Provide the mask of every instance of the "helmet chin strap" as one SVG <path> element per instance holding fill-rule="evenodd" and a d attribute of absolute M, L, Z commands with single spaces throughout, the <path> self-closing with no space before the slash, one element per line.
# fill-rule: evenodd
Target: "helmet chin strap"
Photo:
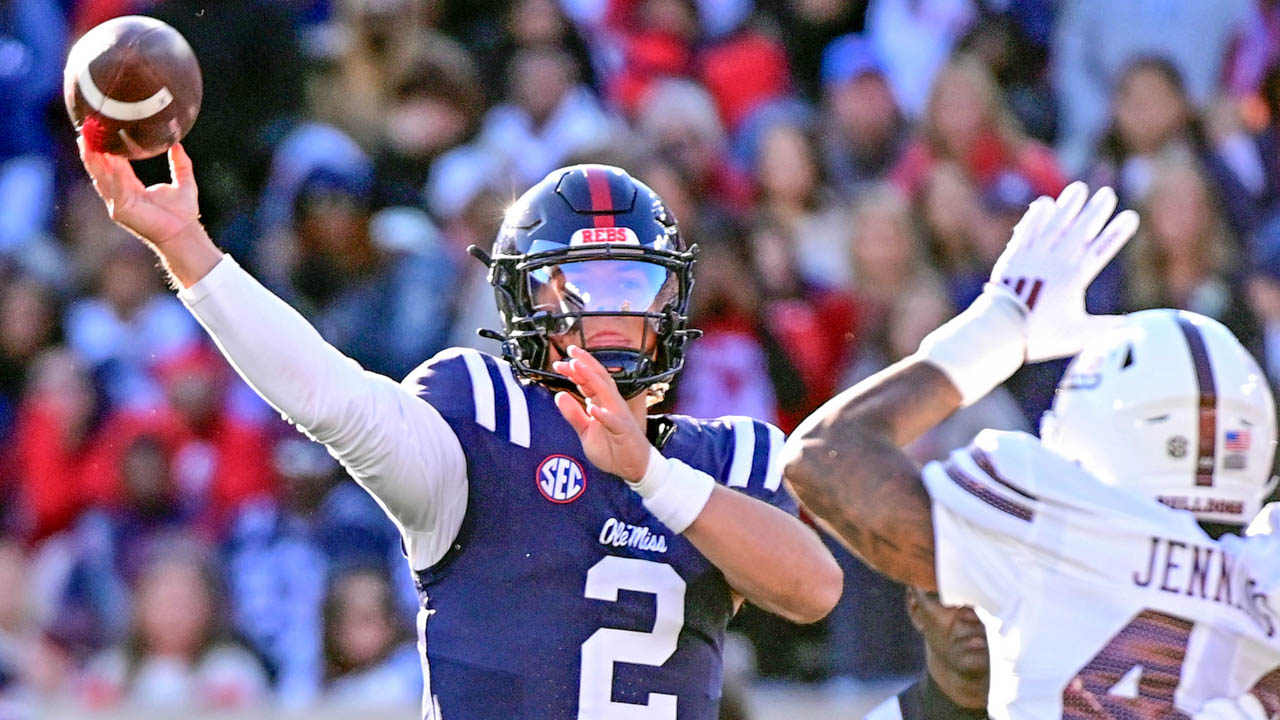
<path fill-rule="evenodd" d="M 623 346 L 607 346 L 591 348 L 587 346 L 580 317 L 571 332 L 555 336 L 548 335 L 547 340 L 550 346 L 554 348 L 561 358 L 568 358 L 568 346 L 562 341 L 565 336 L 576 333 L 579 347 L 583 348 L 600 362 L 617 382 L 616 373 L 628 372 L 628 366 L 638 365 L 648 359 L 641 349 Z M 647 345 L 650 332 L 650 323 L 645 322 L 640 347 Z M 622 392 L 625 399 L 630 399 L 646 391 L 647 387 L 640 387 L 631 392 Z M 640 367 L 635 367 L 632 372 L 638 371 Z"/>

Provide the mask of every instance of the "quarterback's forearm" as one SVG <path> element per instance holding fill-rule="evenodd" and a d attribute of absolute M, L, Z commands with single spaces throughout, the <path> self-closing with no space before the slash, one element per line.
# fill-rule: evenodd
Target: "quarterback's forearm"
<path fill-rule="evenodd" d="M 166 270 L 178 285 L 179 289 L 189 288 L 206 276 L 222 259 L 223 253 L 218 249 L 199 222 L 192 222 L 186 229 L 161 244 L 147 243 L 157 254 Z"/>
<path fill-rule="evenodd" d="M 823 525 L 878 571 L 904 583 L 932 590 L 935 585 L 931 504 L 915 463 L 899 449 L 958 409 L 962 397 L 947 376 L 929 362 L 912 357 L 889 368 L 837 396 L 814 413 L 792 435 L 784 451 L 784 475 L 804 507 Z"/>
<path fill-rule="evenodd" d="M 258 394 L 317 441 L 324 443 L 360 483 L 370 490 L 404 529 L 425 534 L 422 544 L 447 546 L 459 524 L 466 497 L 465 460 L 455 434 L 435 410 L 391 379 L 368 372 L 327 343 L 303 317 L 241 269 L 227 255 L 210 271 L 178 295 L 209 333 L 234 367 Z M 435 553 L 418 554 L 418 560 Z"/>
<path fill-rule="evenodd" d="M 797 519 L 764 502 L 722 486 L 717 486 L 699 515 L 685 531 L 684 536 L 723 573 L 729 585 L 755 605 L 795 622 L 815 622 L 826 616 L 835 605 L 843 591 L 842 572 L 829 551 L 814 532 Z"/>

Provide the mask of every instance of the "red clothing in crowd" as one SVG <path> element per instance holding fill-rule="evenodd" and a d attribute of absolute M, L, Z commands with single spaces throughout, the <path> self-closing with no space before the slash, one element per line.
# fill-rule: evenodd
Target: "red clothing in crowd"
<path fill-rule="evenodd" d="M 789 432 L 810 412 L 835 394 L 842 371 L 852 352 L 859 319 L 859 309 L 850 295 L 839 291 L 818 290 L 809 292 L 804 299 L 783 299 L 771 301 L 764 308 L 767 326 L 786 352 L 806 388 L 806 401 L 800 410 L 779 411 L 779 426 Z"/>
<path fill-rule="evenodd" d="M 617 68 L 605 79 L 605 95 L 625 116 L 635 118 L 655 83 L 668 78 L 687 78 L 695 80 L 710 93 L 726 128 L 731 132 L 754 110 L 768 101 L 784 97 L 791 88 L 790 70 L 785 49 L 777 39 L 747 26 L 708 43 L 695 46 L 692 40 L 669 30 L 644 26 L 640 17 L 641 3 L 634 0 L 613 0 L 605 17 L 605 26 L 611 33 L 619 56 Z"/>
<path fill-rule="evenodd" d="M 996 133 L 987 132 L 973 147 L 963 166 L 975 183 L 981 188 L 992 182 L 1004 171 L 1015 171 L 1026 177 L 1036 195 L 1056 196 L 1066 185 L 1066 180 L 1051 149 L 1039 143 L 1027 141 L 1018 148 L 1009 147 Z M 889 177 L 909 198 L 915 199 L 922 190 L 931 172 L 940 160 L 925 140 L 917 138 L 908 147 Z"/>
<path fill-rule="evenodd" d="M 274 495 L 278 487 L 271 456 L 271 439 L 265 428 L 239 420 L 225 412 L 220 412 L 202 428 L 193 428 L 175 413 L 160 418 L 163 431 L 161 436 L 170 452 L 172 473 L 180 498 L 186 498 L 197 510 L 195 522 L 213 536 L 220 535 L 236 510 L 244 501 L 264 495 Z"/>
<path fill-rule="evenodd" d="M 140 435 L 153 435 L 160 439 L 171 461 L 170 468 L 179 500 L 194 510 L 193 522 L 211 538 L 219 535 L 235 508 L 247 498 L 274 492 L 277 486 L 272 468 L 269 437 L 263 429 L 220 414 L 198 432 L 190 427 L 174 412 L 112 414 L 79 443 L 69 437 L 64 421 L 52 405 L 34 397 L 22 407 L 14 436 L 16 491 L 22 524 L 33 542 L 68 527 L 82 511 L 90 507 L 110 507 L 120 503 L 123 496 L 121 466 L 125 451 Z"/>
<path fill-rule="evenodd" d="M 700 52 L 697 61 L 697 78 L 715 99 L 719 113 L 726 127 L 732 132 L 755 110 L 766 102 L 783 97 L 790 89 L 790 71 L 784 47 L 774 39 L 756 31 L 745 30 L 709 46 Z"/>
<path fill-rule="evenodd" d="M 70 437 L 64 418 L 54 404 L 34 398 L 20 408 L 13 438 L 16 459 L 17 497 L 22 507 L 22 524 L 32 540 L 37 540 L 67 527 L 83 509 L 93 504 L 102 504 L 113 500 L 117 486 L 120 454 L 124 446 L 119 432 L 125 420 L 120 416 L 109 417 L 80 441 Z"/>

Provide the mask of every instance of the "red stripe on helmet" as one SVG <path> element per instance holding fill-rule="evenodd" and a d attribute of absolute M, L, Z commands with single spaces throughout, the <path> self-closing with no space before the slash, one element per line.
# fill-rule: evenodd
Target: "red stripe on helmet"
<path fill-rule="evenodd" d="M 594 227 L 615 227 L 614 218 L 610 211 L 615 210 L 607 177 L 604 171 L 592 169 L 584 170 L 586 176 L 593 215 Z"/>

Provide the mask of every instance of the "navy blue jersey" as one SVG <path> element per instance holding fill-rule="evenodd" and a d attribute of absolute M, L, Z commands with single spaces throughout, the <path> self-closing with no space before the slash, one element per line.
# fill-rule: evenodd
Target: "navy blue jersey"
<path fill-rule="evenodd" d="M 734 611 L 734 598 L 721 573 L 685 539 L 656 520 L 620 478 L 597 469 L 587 459 L 576 434 L 554 406 L 552 393 L 540 385 L 518 382 L 506 362 L 472 350 L 449 350 L 423 365 L 406 381 L 445 418 L 459 438 L 468 464 L 467 512 L 454 546 L 438 564 L 416 573 L 423 606 L 419 626 L 430 705 L 424 711 L 449 720 L 574 719 L 711 720 L 717 716 L 722 676 L 722 648 L 725 629 Z M 781 486 L 781 431 L 749 417 L 707 421 L 665 415 L 652 423 L 661 452 L 709 474 L 717 481 L 795 514 L 796 503 Z"/>

